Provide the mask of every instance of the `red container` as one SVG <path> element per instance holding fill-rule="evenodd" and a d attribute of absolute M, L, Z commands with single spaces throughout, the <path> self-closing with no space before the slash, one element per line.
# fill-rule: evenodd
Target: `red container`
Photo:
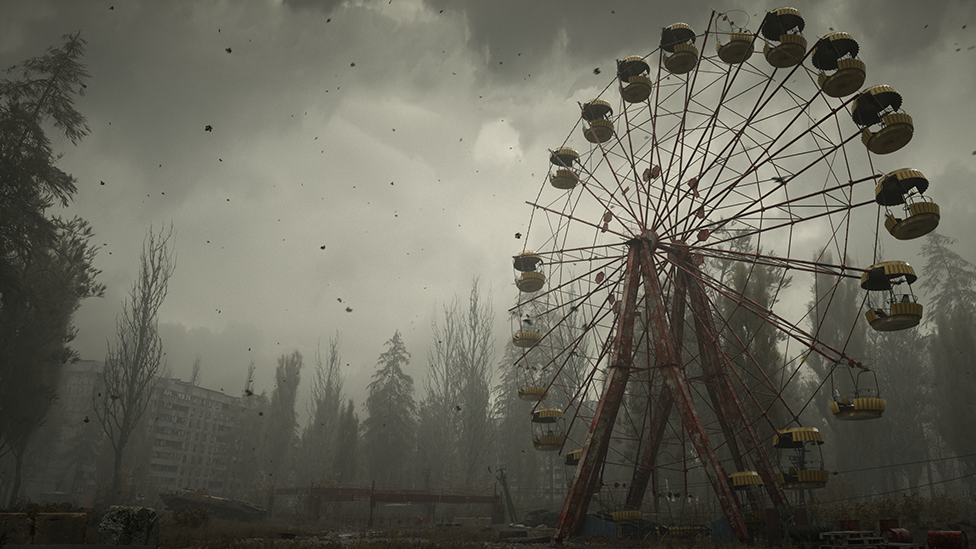
<path fill-rule="evenodd" d="M 968 549 L 968 539 L 966 533 L 961 531 L 929 531 L 927 537 L 927 543 L 930 549 Z"/>
<path fill-rule="evenodd" d="M 879 519 L 879 531 L 884 532 L 892 529 L 899 528 L 899 523 L 897 519 Z"/>
<path fill-rule="evenodd" d="M 852 519 L 839 520 L 839 531 L 859 531 L 860 529 L 859 520 Z"/>
<path fill-rule="evenodd" d="M 885 539 L 889 543 L 897 543 L 912 544 L 912 535 L 907 529 L 895 527 L 896 528 L 890 528 L 881 532 L 881 537 Z"/>

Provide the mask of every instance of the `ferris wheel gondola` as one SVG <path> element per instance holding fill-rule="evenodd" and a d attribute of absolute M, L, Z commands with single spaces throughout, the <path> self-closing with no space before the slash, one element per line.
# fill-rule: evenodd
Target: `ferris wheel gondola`
<path fill-rule="evenodd" d="M 684 22 L 665 26 L 657 50 L 617 61 L 618 74 L 595 99 L 591 94 L 572 115 L 575 124 L 566 141 L 549 150 L 549 173 L 535 199 L 525 241 L 545 263 L 545 279 L 538 291 L 522 292 L 512 312 L 521 387 L 546 387 L 545 406 L 557 402 L 566 417 L 559 448 L 570 447 L 563 462 L 574 467 L 556 538 L 577 532 L 594 487 L 607 473 L 627 479 L 606 484 L 626 509 L 640 510 L 645 493 L 660 493 L 659 475 L 692 470 L 705 477 L 738 537 L 749 538 L 735 491 L 766 492 L 770 505 L 789 516 L 791 505 L 785 490 L 821 489 L 830 477 L 822 462 L 823 435 L 802 425 L 798 405 L 789 398 L 805 375 L 801 356 L 813 351 L 831 363 L 850 360 L 844 344 L 822 341 L 810 319 L 821 318 L 842 285 L 859 279 L 869 293 L 867 319 L 875 330 L 905 329 L 918 323 L 921 313 L 904 271 L 875 257 L 867 270 L 833 262 L 822 251 L 810 258 L 810 237 L 829 242 L 835 257 L 846 258 L 857 243 L 851 234 L 875 243 L 887 208 L 902 203 L 927 203 L 920 180 L 876 173 L 871 155 L 892 152 L 908 143 L 900 114 L 901 96 L 887 85 L 869 88 L 846 101 L 864 82 L 857 42 L 845 32 L 826 35 L 807 54 L 803 16 L 792 7 L 769 11 L 755 35 L 737 26 L 719 33 L 711 20 L 701 35 Z M 827 280 L 828 294 L 810 305 L 788 292 L 792 275 Z M 764 329 L 785 353 L 762 361 L 749 350 Z M 874 397 L 856 390 L 848 417 L 883 413 Z M 856 212 L 874 220 L 875 233 L 868 236 Z M 784 78 L 779 69 L 808 72 L 809 79 Z M 756 41 L 764 42 L 764 60 L 750 59 Z M 909 304 L 892 287 L 906 283 Z M 836 398 L 838 413 L 849 412 L 842 397 Z M 860 136 L 868 149 L 846 146 Z M 792 456 L 779 465 L 772 450 Z M 756 297 L 755 286 L 769 289 L 767 298 Z M 767 436 L 778 433 L 771 450 Z"/>
<path fill-rule="evenodd" d="M 898 240 L 906 240 L 918 238 L 933 231 L 938 225 L 941 217 L 939 206 L 923 194 L 929 187 L 928 179 L 918 170 L 905 168 L 890 173 L 880 180 L 875 190 L 876 202 L 886 208 L 885 228 Z M 890 206 L 903 205 L 903 218 L 896 217 L 891 211 Z"/>
<path fill-rule="evenodd" d="M 881 418 L 886 408 L 886 400 L 881 397 L 876 373 L 860 364 L 853 361 L 847 361 L 849 373 L 857 370 L 857 374 L 851 374 L 853 389 L 851 396 L 842 396 L 835 394 L 835 398 L 830 404 L 831 413 L 839 420 L 854 421 Z M 870 381 L 862 381 L 861 376 L 865 374 L 869 374 Z M 844 365 L 838 363 L 838 367 Z M 833 386 L 833 376 L 831 382 Z"/>

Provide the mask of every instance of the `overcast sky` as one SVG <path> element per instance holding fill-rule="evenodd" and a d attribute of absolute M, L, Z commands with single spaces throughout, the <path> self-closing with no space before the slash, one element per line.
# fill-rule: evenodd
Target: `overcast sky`
<path fill-rule="evenodd" d="M 77 348 L 85 359 L 103 360 L 123 298 L 134 280 L 144 235 L 149 228 L 174 225 L 177 266 L 160 320 L 172 374 L 187 379 L 194 357 L 202 358 L 204 386 L 238 395 L 251 360 L 258 365 L 257 389 L 270 389 L 275 357 L 297 348 L 311 365 L 317 347 L 339 332 L 348 390 L 359 403 L 384 343 L 399 329 L 413 358 L 412 370 L 419 388 L 433 320 L 455 295 L 465 299 L 475 277 L 490 291 L 496 313 L 498 358 L 511 333 L 505 312 L 518 294 L 512 282 L 511 256 L 521 251 L 530 209 L 548 170 L 548 149 L 560 146 L 577 123 L 580 102 L 594 98 L 614 77 L 616 59 L 655 51 L 661 27 L 681 21 L 703 30 L 714 8 L 754 31 L 773 4 L 750 1 L 725 2 L 452 0 L 312 1 L 80 1 L 0 0 L 0 67 L 7 67 L 61 44 L 63 34 L 82 31 L 91 80 L 76 106 L 87 117 L 91 132 L 77 147 L 59 139 L 60 167 L 78 178 L 78 195 L 66 213 L 87 218 L 94 227 L 106 297 L 86 301 L 77 315 Z M 855 35 L 868 70 L 867 85 L 890 84 L 900 91 L 917 130 L 910 146 L 891 156 L 890 169 L 915 166 L 933 182 L 929 194 L 942 206 L 942 233 L 962 239 L 957 250 L 976 262 L 976 241 L 972 240 L 976 162 L 976 44 L 974 2 L 865 1 L 792 3 L 804 15 L 809 43 L 835 29 Z M 916 264 L 920 241 L 889 244 L 893 255 Z"/>

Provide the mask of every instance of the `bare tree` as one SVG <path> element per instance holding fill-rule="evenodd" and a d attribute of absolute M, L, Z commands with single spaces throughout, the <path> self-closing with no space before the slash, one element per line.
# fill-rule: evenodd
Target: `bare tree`
<path fill-rule="evenodd" d="M 427 375 L 424 384 L 427 394 L 420 407 L 421 425 L 419 435 L 420 462 L 435 475 L 435 482 L 458 485 L 468 489 L 483 488 L 489 477 L 487 473 L 494 437 L 491 392 L 494 341 L 492 331 L 493 318 L 489 299 L 482 299 L 477 280 L 475 280 L 466 305 L 455 299 L 450 306 L 445 306 L 443 324 L 433 324 L 434 344 L 429 356 Z"/>
<path fill-rule="evenodd" d="M 192 368 L 190 380 L 190 384 L 193 386 L 198 386 L 202 367 L 201 358 L 199 355 L 195 358 Z"/>
<path fill-rule="evenodd" d="M 140 421 L 148 405 L 150 397 L 163 373 L 162 342 L 158 333 L 158 313 L 167 293 L 169 279 L 175 268 L 175 258 L 170 246 L 172 228 L 155 233 L 151 227 L 144 242 L 139 275 L 117 321 L 117 342 L 109 345 L 103 374 L 104 380 L 103 392 L 93 395 L 95 413 L 114 451 L 113 494 L 121 490 L 123 453 L 135 430 L 142 425 Z"/>

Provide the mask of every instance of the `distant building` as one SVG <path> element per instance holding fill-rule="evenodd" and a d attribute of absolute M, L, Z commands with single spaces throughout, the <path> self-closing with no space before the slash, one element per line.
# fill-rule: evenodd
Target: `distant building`
<path fill-rule="evenodd" d="M 170 490 L 207 488 L 213 495 L 222 496 L 231 490 L 228 468 L 233 440 L 229 440 L 234 424 L 243 407 L 241 398 L 196 386 L 175 378 L 165 378 L 160 380 L 147 411 L 148 427 L 153 434 L 153 449 L 150 462 L 150 474 L 158 479 L 163 488 Z"/>
<path fill-rule="evenodd" d="M 232 460 L 233 442 L 231 433 L 244 408 L 242 398 L 207 389 L 173 378 L 161 378 L 153 393 L 143 419 L 152 448 L 150 455 L 149 472 L 165 490 L 206 488 L 215 496 L 223 496 L 235 489 L 228 467 Z M 109 447 L 94 411 L 92 396 L 102 383 L 103 362 L 86 360 L 69 365 L 65 368 L 57 402 L 48 419 L 59 426 L 44 434 L 58 438 L 50 461 L 36 474 L 27 487 L 27 494 L 33 501 L 70 501 L 78 505 L 91 505 L 95 493 L 98 453 Z M 97 479 L 105 484 L 112 479 Z"/>

